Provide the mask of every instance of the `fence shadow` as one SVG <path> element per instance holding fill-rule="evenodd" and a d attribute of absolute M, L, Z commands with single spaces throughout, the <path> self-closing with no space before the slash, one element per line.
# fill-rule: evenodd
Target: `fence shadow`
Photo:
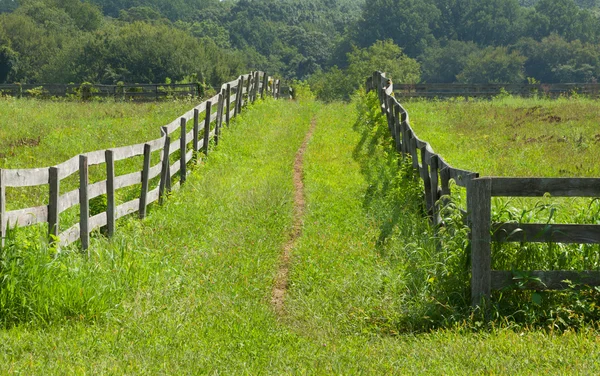
<path fill-rule="evenodd" d="M 425 216 L 422 194 L 418 189 L 414 171 L 408 161 L 403 162 L 400 155 L 396 153 L 393 142 L 389 136 L 389 132 L 381 120 L 382 116 L 377 98 L 373 96 L 367 96 L 362 103 L 366 103 L 359 111 L 359 115 L 352 129 L 360 134 L 360 138 L 353 151 L 353 159 L 359 163 L 361 173 L 365 178 L 367 185 L 362 204 L 363 208 L 376 223 L 379 229 L 376 241 L 376 248 L 380 255 L 386 256 L 386 245 L 395 228 L 399 225 L 401 218 L 405 218 L 407 211 L 417 211 L 420 215 Z"/>

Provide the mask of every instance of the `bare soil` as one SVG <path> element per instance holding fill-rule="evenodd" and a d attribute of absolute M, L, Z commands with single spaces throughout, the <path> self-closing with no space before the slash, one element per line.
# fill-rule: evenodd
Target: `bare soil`
<path fill-rule="evenodd" d="M 297 239 L 301 236 L 305 207 L 305 199 L 303 177 L 303 163 L 305 151 L 315 129 L 317 121 L 313 118 L 309 129 L 301 146 L 297 152 L 295 157 L 293 173 L 294 195 L 294 212 L 293 225 L 289 235 L 288 241 L 284 244 L 279 261 L 279 267 L 272 292 L 271 299 L 271 303 L 276 313 L 280 316 L 285 315 L 285 296 L 288 285 L 288 280 L 290 265 L 291 253 L 295 246 Z"/>

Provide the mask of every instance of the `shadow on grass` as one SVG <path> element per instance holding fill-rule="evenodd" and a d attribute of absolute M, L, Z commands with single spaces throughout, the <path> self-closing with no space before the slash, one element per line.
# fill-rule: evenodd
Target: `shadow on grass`
<path fill-rule="evenodd" d="M 363 201 L 363 209 L 376 221 L 379 228 L 379 234 L 375 244 L 380 255 L 385 255 L 385 246 L 404 216 L 409 212 L 425 216 L 422 195 L 418 188 L 418 183 L 409 160 L 402 161 L 401 157 L 396 151 L 385 120 L 378 106 L 378 100 L 376 96 L 367 94 L 359 105 L 359 115 L 353 129 L 362 136 L 353 151 L 353 159 L 359 163 L 361 172 L 368 184 Z"/>

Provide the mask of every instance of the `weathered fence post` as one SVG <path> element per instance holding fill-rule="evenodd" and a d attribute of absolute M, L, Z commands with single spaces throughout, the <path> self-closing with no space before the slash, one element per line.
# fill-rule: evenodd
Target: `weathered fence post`
<path fill-rule="evenodd" d="M 49 194 L 48 217 L 48 232 L 49 240 L 52 244 L 56 240 L 59 234 L 59 208 L 60 186 L 60 180 L 58 175 L 59 171 L 57 167 L 49 167 Z"/>
<path fill-rule="evenodd" d="M 107 226 L 108 236 L 111 237 L 114 235 L 115 229 L 115 189 L 114 182 L 115 178 L 114 161 L 114 152 L 111 150 L 106 150 L 105 152 L 106 174 L 107 178 L 106 182 L 107 194 L 107 206 L 106 210 L 107 222 Z"/>
<path fill-rule="evenodd" d="M 170 188 L 170 183 L 167 182 L 170 180 L 170 163 L 169 158 L 170 150 L 170 137 L 168 133 L 167 127 L 162 127 L 162 131 L 165 137 L 165 142 L 163 147 L 163 151 L 161 173 L 161 177 L 159 187 L 159 204 L 163 204 L 166 193 Z"/>
<path fill-rule="evenodd" d="M 223 125 L 224 108 L 225 104 L 225 100 L 226 90 L 222 89 L 220 94 L 219 101 L 217 120 L 219 124 L 219 128 L 221 129 Z"/>
<path fill-rule="evenodd" d="M 187 121 L 185 117 L 182 117 L 180 121 L 180 184 L 186 183 L 187 175 L 186 152 L 187 142 L 186 138 L 187 131 L 186 129 Z"/>
<path fill-rule="evenodd" d="M 222 110 L 222 95 L 220 94 L 219 93 L 217 105 L 217 110 L 215 122 L 215 133 L 214 135 L 215 145 L 218 145 L 221 131 L 219 123 L 219 115 Z"/>
<path fill-rule="evenodd" d="M 410 154 L 410 138 L 407 125 L 407 116 L 406 112 L 402 112 L 400 120 L 401 122 L 400 124 L 402 136 L 402 145 L 401 143 L 402 148 L 403 158 L 406 158 L 406 155 Z"/>
<path fill-rule="evenodd" d="M 442 208 L 448 205 L 450 201 L 451 192 L 450 187 L 450 172 L 448 167 L 444 167 L 439 170 L 440 181 L 441 189 L 441 198 L 440 206 L 438 206 L 438 213 L 440 213 L 440 224 L 444 223 L 441 214 Z M 438 166 L 439 168 L 440 161 L 438 157 Z"/>
<path fill-rule="evenodd" d="M 79 169 L 80 181 L 79 192 L 80 214 L 80 235 L 82 250 L 87 250 L 89 247 L 89 211 L 88 188 L 89 181 L 88 178 L 88 158 L 84 155 L 80 155 L 79 162 Z"/>
<path fill-rule="evenodd" d="M 226 96 L 225 100 L 226 110 L 225 117 L 226 125 L 229 126 L 230 120 L 230 105 L 231 89 L 231 85 L 229 84 L 227 84 L 226 91 Z"/>
<path fill-rule="evenodd" d="M 447 205 L 449 198 L 447 198 L 451 195 L 450 184 L 449 186 L 450 176 L 450 172 L 448 168 L 443 168 L 439 170 L 439 172 L 441 183 L 441 193 L 442 197 L 446 196 L 446 197 L 443 202 L 442 205 Z M 438 161 L 439 163 L 439 158 Z"/>
<path fill-rule="evenodd" d="M 394 137 L 395 137 L 393 129 L 394 124 L 393 123 L 393 97 L 389 95 L 385 94 L 385 103 L 386 109 L 385 109 L 387 121 L 388 123 L 388 129 L 393 138 Z"/>
<path fill-rule="evenodd" d="M 264 73 L 263 71 L 263 82 L 261 90 L 261 99 L 263 99 L 264 101 L 267 92 L 268 80 L 268 76 L 265 71 Z"/>
<path fill-rule="evenodd" d="M 402 144 L 404 141 L 404 139 L 400 137 L 402 136 L 401 127 L 401 112 L 399 104 L 395 103 L 393 108 L 394 112 L 394 132 L 395 144 L 395 148 L 397 152 L 401 153 L 403 160 L 405 156 L 402 150 Z"/>
<path fill-rule="evenodd" d="M 142 180 L 140 198 L 139 211 L 139 215 L 140 219 L 144 219 L 146 217 L 147 199 L 148 192 L 149 188 L 149 178 L 151 159 L 151 144 L 144 144 L 144 157 L 142 173 Z"/>
<path fill-rule="evenodd" d="M 210 122 L 211 112 L 212 102 L 207 100 L 206 105 L 205 118 L 204 131 L 203 150 L 206 157 L 208 154 L 209 148 L 210 126 Z"/>
<path fill-rule="evenodd" d="M 428 164 L 426 162 L 426 144 L 421 148 L 419 148 L 421 153 L 421 166 L 420 171 L 421 179 L 423 180 L 425 196 L 426 204 L 428 215 L 431 215 L 432 211 L 432 206 L 433 199 L 431 193 L 431 182 L 429 168 Z"/>
<path fill-rule="evenodd" d="M 253 81 L 253 72 L 250 72 L 248 75 L 248 79 L 246 85 L 246 101 L 243 103 L 247 106 L 251 101 L 252 79 Z"/>
<path fill-rule="evenodd" d="M 194 109 L 193 128 L 193 148 L 194 152 L 197 152 L 199 147 L 199 113 L 198 109 Z"/>
<path fill-rule="evenodd" d="M 438 155 L 432 155 L 430 162 L 430 185 L 431 189 L 432 217 L 432 222 L 434 226 L 438 226 L 439 224 L 438 216 L 439 212 L 438 208 L 439 192 L 438 166 Z"/>
<path fill-rule="evenodd" d="M 412 165 L 415 170 L 419 169 L 418 157 L 417 152 L 417 143 L 416 139 L 412 133 L 411 131 L 410 136 L 410 152 L 412 159 Z"/>
<path fill-rule="evenodd" d="M 470 179 L 467 184 L 467 198 L 468 214 L 470 219 L 471 235 L 471 268 L 472 272 L 471 281 L 471 300 L 472 308 L 481 305 L 485 305 L 490 296 L 491 290 L 491 236 L 490 232 L 491 224 L 491 188 L 492 182 L 491 178 Z"/>
<path fill-rule="evenodd" d="M 258 97 L 259 90 L 260 84 L 260 72 L 256 70 L 255 75 L 253 95 L 253 103 L 255 102 Z"/>
<path fill-rule="evenodd" d="M 235 117 L 241 112 L 242 102 L 243 90 L 244 80 L 243 76 L 240 76 L 238 83 L 237 91 L 236 95 L 236 99 L 234 117 Z"/>

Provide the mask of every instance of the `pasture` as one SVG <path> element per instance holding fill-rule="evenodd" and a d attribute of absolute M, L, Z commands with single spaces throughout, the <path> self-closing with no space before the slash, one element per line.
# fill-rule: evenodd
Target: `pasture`
<path fill-rule="evenodd" d="M 359 97 L 351 105 L 267 100 L 251 107 L 224 130 L 222 140 L 207 160 L 189 175 L 187 183 L 144 220 L 125 219 L 114 238 L 92 237 L 89 258 L 68 250 L 54 257 L 50 248 L 34 241 L 4 249 L 3 260 L 21 260 L 22 268 L 11 266 L 6 282 L 10 287 L 0 298 L 3 327 L 0 331 L 0 373 L 54 374 L 61 373 L 191 373 L 195 374 L 390 373 L 597 373 L 600 368 L 600 345 L 595 325 L 583 321 L 579 327 L 555 332 L 553 325 L 539 325 L 539 316 L 526 320 L 503 317 L 486 324 L 458 309 L 469 305 L 463 300 L 464 236 L 449 234 L 455 245 L 439 251 L 435 235 L 423 214 L 420 187 L 406 164 L 400 164 L 387 135 L 386 123 L 368 98 Z M 293 227 L 293 161 L 312 120 L 317 124 L 306 153 L 304 175 L 306 206 L 301 236 L 292 252 L 290 276 L 283 317 L 270 307 L 270 295 L 277 272 L 279 254 Z M 536 306 L 524 311 L 532 315 Z"/>
<path fill-rule="evenodd" d="M 427 140 L 450 164 L 467 170 L 479 172 L 481 176 L 586 177 L 599 177 L 600 171 L 600 101 L 583 98 L 537 99 L 530 98 L 507 97 L 490 100 L 477 100 L 473 101 L 457 100 L 427 101 L 414 100 L 403 103 L 411 117 L 411 124 L 421 139 Z"/>

